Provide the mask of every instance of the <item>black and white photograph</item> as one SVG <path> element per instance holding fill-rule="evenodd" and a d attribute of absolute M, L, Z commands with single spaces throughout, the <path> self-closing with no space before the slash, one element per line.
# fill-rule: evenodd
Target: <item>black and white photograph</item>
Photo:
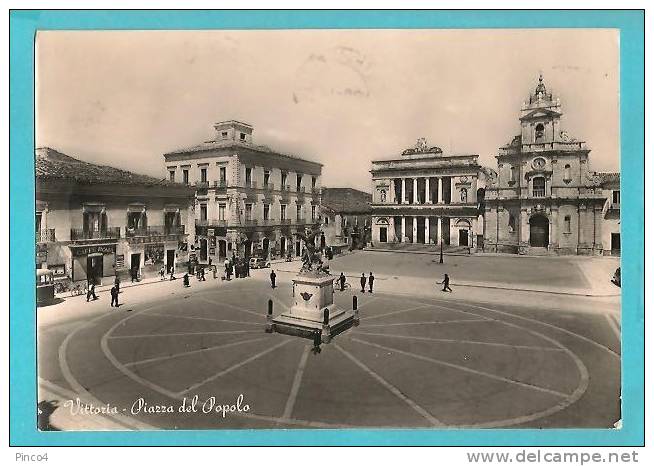
<path fill-rule="evenodd" d="M 621 429 L 621 371 L 620 35 L 618 29 L 524 29 L 38 30 L 35 39 L 35 167 L 38 429 L 42 431 L 120 431 L 258 429 Z"/>

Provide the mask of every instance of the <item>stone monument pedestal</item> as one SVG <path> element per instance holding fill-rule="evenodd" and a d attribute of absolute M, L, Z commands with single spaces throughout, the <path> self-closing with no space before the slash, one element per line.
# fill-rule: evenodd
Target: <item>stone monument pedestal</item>
<path fill-rule="evenodd" d="M 354 322 L 354 312 L 336 308 L 333 302 L 333 283 L 334 277 L 330 275 L 321 275 L 309 273 L 301 273 L 293 279 L 294 299 L 292 307 L 287 311 L 273 318 L 273 326 L 275 332 L 309 338 L 313 338 L 316 331 L 322 331 L 322 342 L 328 342 L 334 336 L 351 327 Z M 325 323 L 325 310 L 329 310 L 329 320 Z"/>

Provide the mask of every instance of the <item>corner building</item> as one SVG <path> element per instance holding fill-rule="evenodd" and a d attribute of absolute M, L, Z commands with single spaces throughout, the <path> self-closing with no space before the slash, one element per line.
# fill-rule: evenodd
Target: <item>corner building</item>
<path fill-rule="evenodd" d="M 164 154 L 169 181 L 178 181 L 195 188 L 195 235 L 194 247 L 196 258 L 201 263 L 221 261 L 233 254 L 246 258 L 256 254 L 271 258 L 286 256 L 289 252 L 295 256 L 300 256 L 303 246 L 293 234 L 319 223 L 320 192 L 322 164 L 294 156 L 280 153 L 253 143 L 253 127 L 247 123 L 231 120 L 215 123 L 215 138 L 192 147 L 177 150 Z"/>
<path fill-rule="evenodd" d="M 485 196 L 484 251 L 539 255 L 558 254 L 601 255 L 603 250 L 602 237 L 603 210 L 606 198 L 602 190 L 601 181 L 589 167 L 589 149 L 584 142 L 570 137 L 561 127 L 562 111 L 560 101 L 548 92 L 541 75 L 538 85 L 520 111 L 520 134 L 514 137 L 510 143 L 500 148 L 496 157 L 498 170 L 487 181 Z"/>

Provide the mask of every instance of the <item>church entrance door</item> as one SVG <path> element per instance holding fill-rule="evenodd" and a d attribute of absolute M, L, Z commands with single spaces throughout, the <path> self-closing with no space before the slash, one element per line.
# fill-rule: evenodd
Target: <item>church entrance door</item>
<path fill-rule="evenodd" d="M 541 215 L 536 215 L 530 219 L 530 246 L 535 247 L 547 247 L 549 243 L 549 222 L 547 218 Z"/>

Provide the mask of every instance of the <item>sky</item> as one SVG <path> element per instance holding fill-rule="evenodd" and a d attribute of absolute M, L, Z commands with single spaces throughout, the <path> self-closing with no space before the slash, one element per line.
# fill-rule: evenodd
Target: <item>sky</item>
<path fill-rule="evenodd" d="M 370 160 L 395 156 L 424 136 L 430 146 L 440 146 L 446 154 L 478 154 L 481 164 L 496 168 L 497 149 L 520 133 L 518 118 L 521 104 L 533 91 L 542 72 L 545 86 L 561 99 L 564 114 L 561 127 L 572 137 L 586 141 L 591 149 L 590 160 L 592 171 L 619 171 L 619 38 L 617 30 L 554 29 L 546 30 L 313 30 L 273 31 L 58 31 L 38 32 L 36 52 L 36 147 L 48 146 L 77 158 L 165 178 L 164 153 L 214 138 L 213 122 L 235 119 L 254 125 L 254 143 L 323 163 L 323 186 L 350 187 L 371 191 Z"/>

